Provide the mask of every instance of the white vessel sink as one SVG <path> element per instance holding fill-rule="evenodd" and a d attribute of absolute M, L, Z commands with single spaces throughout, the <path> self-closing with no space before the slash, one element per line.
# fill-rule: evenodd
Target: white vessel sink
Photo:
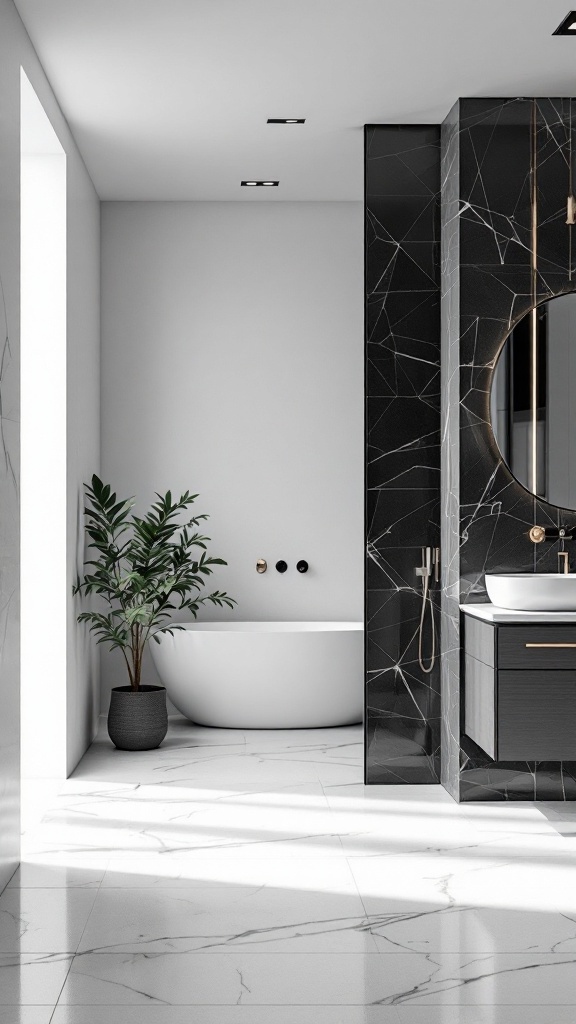
<path fill-rule="evenodd" d="M 486 589 L 492 604 L 502 608 L 523 611 L 576 611 L 576 574 L 542 573 L 504 573 L 502 574 L 486 574 Z"/>

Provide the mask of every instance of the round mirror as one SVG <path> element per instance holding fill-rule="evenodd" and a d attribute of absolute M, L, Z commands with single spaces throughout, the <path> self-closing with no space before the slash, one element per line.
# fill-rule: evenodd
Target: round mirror
<path fill-rule="evenodd" d="M 501 453 L 516 479 L 534 494 L 557 506 L 576 510 L 576 292 L 556 297 L 538 306 L 519 321 L 504 343 L 493 374 L 490 400 L 492 428 Z"/>

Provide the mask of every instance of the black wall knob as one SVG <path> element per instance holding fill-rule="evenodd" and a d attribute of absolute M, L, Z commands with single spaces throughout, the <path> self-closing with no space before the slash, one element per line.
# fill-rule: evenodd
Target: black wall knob
<path fill-rule="evenodd" d="M 309 568 L 308 562 L 304 560 L 299 560 L 296 567 L 298 572 L 302 573 L 306 573 Z"/>
<path fill-rule="evenodd" d="M 276 570 L 280 573 L 285 573 L 288 567 L 288 566 L 285 560 L 278 560 L 275 566 Z"/>

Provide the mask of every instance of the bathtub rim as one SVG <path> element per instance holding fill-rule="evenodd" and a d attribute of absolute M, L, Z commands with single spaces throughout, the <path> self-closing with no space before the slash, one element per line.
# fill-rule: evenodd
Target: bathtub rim
<path fill-rule="evenodd" d="M 175 622 L 164 627 L 162 631 L 157 634 L 160 639 L 169 628 L 180 627 L 175 631 L 174 636 L 183 632 L 244 634 L 248 633 L 259 634 L 285 634 L 298 633 L 303 634 L 353 632 L 364 632 L 364 622 L 358 621 L 322 621 L 318 620 L 302 621 L 278 621 L 254 620 L 248 621 L 224 620 L 200 622 L 191 621 Z"/>

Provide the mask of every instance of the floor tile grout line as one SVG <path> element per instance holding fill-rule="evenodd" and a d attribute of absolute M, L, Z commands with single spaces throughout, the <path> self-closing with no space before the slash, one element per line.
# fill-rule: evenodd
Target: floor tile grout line
<path fill-rule="evenodd" d="M 248 957 L 310 957 L 341 958 L 376 957 L 383 958 L 403 956 L 411 958 L 424 957 L 428 955 L 452 957 L 532 957 L 546 958 L 551 964 L 564 958 L 566 963 L 572 963 L 576 960 L 574 951 L 552 952 L 545 950 L 507 950 L 479 949 L 470 951 L 456 950 L 428 950 L 403 949 L 382 951 L 377 949 L 357 951 L 327 950 L 251 950 L 239 946 L 234 948 L 235 954 Z M 137 957 L 148 958 L 151 954 L 146 950 L 122 950 L 110 951 L 105 949 L 97 950 L 88 949 L 75 952 L 39 952 L 15 953 L 1 952 L 0 957 L 36 957 L 77 958 L 89 956 L 98 957 Z M 212 949 L 209 953 L 201 950 L 166 950 L 156 951 L 152 954 L 155 958 L 195 956 L 207 960 L 211 957 L 231 956 L 231 949 Z"/>
<path fill-rule="evenodd" d="M 95 896 L 89 913 L 84 925 L 84 927 L 77 943 L 76 947 L 75 956 L 78 951 L 87 928 L 95 908 L 96 902 L 102 888 L 110 858 L 107 858 L 105 866 L 98 886 L 95 890 Z"/>
<path fill-rule="evenodd" d="M 331 805 L 327 795 L 324 781 L 320 778 L 319 780 L 326 803 L 331 815 L 335 814 L 334 810 Z M 338 835 L 338 839 L 342 853 L 342 855 L 347 861 L 346 852 L 342 841 L 342 837 L 340 833 Z M 354 884 L 356 885 L 355 879 Z"/>
<path fill-rule="evenodd" d="M 397 957 L 414 960 L 432 956 L 451 958 L 508 958 L 512 960 L 538 958 L 541 966 L 570 965 L 574 963 L 574 951 L 550 952 L 545 950 L 497 951 L 487 948 L 470 951 L 429 949 L 421 950 L 403 948 L 382 950 L 375 949 L 350 951 L 285 949 L 281 950 L 251 949 L 241 946 L 233 948 L 179 950 L 167 949 L 152 951 L 145 949 L 88 949 L 75 952 L 0 952 L 0 959 L 31 961 L 29 965 L 68 961 L 87 958 L 130 959 L 164 959 L 195 958 L 201 961 L 226 957 L 233 955 L 248 959 L 269 958 L 297 958 L 306 959 L 315 958 L 356 960 L 360 958 L 379 959 L 383 963 Z"/>
<path fill-rule="evenodd" d="M 59 1001 L 63 991 L 70 972 L 73 960 L 73 954 L 69 959 L 68 968 L 65 975 L 56 1000 L 54 1004 L 50 1018 L 49 1024 L 50 1024 L 57 1008 Z"/>

